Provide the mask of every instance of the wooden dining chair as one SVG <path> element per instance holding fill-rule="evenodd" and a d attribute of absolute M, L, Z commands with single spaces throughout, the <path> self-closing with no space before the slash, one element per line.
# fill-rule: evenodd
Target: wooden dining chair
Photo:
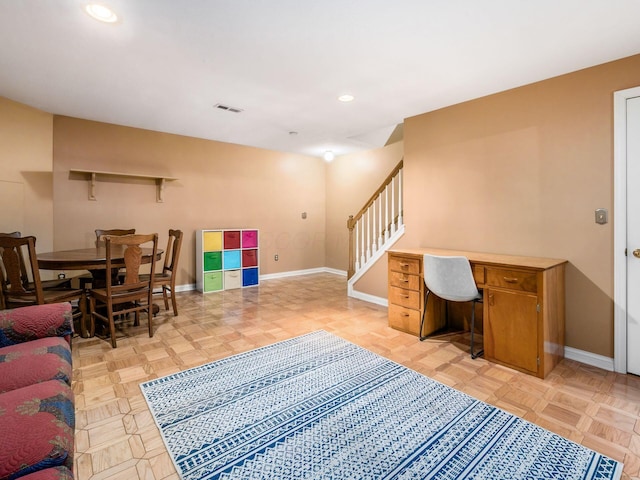
<path fill-rule="evenodd" d="M 104 237 L 108 235 L 111 236 L 119 236 L 135 234 L 137 229 L 133 228 L 133 229 L 95 229 L 96 241 L 96 247 L 105 246 L 105 242 Z"/>
<path fill-rule="evenodd" d="M 95 232 L 96 239 L 95 242 L 96 247 L 104 247 L 105 245 L 104 237 L 107 235 L 116 236 L 135 234 L 136 231 L 134 227 L 133 229 L 96 229 Z M 81 288 L 85 288 L 92 287 L 93 277 L 91 274 L 83 274 L 76 277 L 78 280 Z M 123 274 L 119 274 L 119 279 L 122 280 L 123 278 Z"/>
<path fill-rule="evenodd" d="M 166 311 L 169 310 L 169 297 L 171 300 L 174 316 L 178 315 L 177 303 L 175 295 L 175 285 L 177 269 L 180 253 L 183 236 L 183 231 L 170 229 L 168 233 L 168 241 L 162 272 L 155 273 L 153 283 L 155 288 L 161 287 L 161 291 L 156 290 L 153 294 L 162 294 Z M 145 278 L 144 274 L 142 277 Z"/>
<path fill-rule="evenodd" d="M 131 313 L 135 313 L 135 323 L 139 324 L 140 312 L 147 312 L 149 337 L 153 337 L 153 327 L 152 323 L 153 313 L 153 280 L 155 272 L 155 261 L 151 260 L 151 272 L 145 280 L 140 277 L 140 269 L 142 262 L 142 248 L 147 245 L 152 246 L 152 259 L 156 259 L 157 253 L 158 234 L 134 234 L 119 236 L 112 236 L 106 235 L 104 238 L 106 250 L 106 286 L 102 288 L 92 288 L 89 295 L 91 320 L 90 335 L 94 336 L 96 320 L 108 323 L 113 348 L 117 347 L 116 339 L 115 316 L 121 317 Z M 116 276 L 108 274 L 119 267 L 113 267 L 113 259 L 116 255 L 124 258 L 125 268 L 125 277 L 121 283 Z M 119 254 L 114 250 L 121 249 Z"/>
<path fill-rule="evenodd" d="M 79 319 L 82 332 L 86 331 L 86 295 L 83 289 L 60 288 L 56 289 L 44 289 L 40 276 L 35 248 L 36 238 L 32 236 L 22 237 L 0 236 L 0 285 L 3 295 L 5 308 L 16 308 L 38 304 L 48 304 L 66 302 L 77 302 L 73 317 Z M 21 258 L 24 262 L 28 282 L 24 282 Z"/>
<path fill-rule="evenodd" d="M 71 288 L 71 278 L 64 278 L 62 279 L 41 280 L 42 286 L 44 290 L 52 289 Z M 27 289 L 34 289 L 29 278 L 28 271 L 24 258 L 23 251 L 19 249 L 20 258 L 19 258 L 21 270 L 21 280 Z M 7 233 L 0 233 L 0 237 L 4 236 L 6 237 L 19 238 L 23 235 L 18 231 Z"/>

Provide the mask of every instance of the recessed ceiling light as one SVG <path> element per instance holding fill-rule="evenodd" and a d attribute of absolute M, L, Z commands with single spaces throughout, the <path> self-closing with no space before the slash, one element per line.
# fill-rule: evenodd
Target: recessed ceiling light
<path fill-rule="evenodd" d="M 325 161 L 330 162 L 335 158 L 335 154 L 332 151 L 328 150 L 324 153 L 323 157 Z"/>
<path fill-rule="evenodd" d="M 115 23 L 118 19 L 117 15 L 109 8 L 105 6 L 98 4 L 87 4 L 85 8 L 86 13 L 96 20 L 107 23 Z"/>
<path fill-rule="evenodd" d="M 350 94 L 344 94 L 338 97 L 338 99 L 339 101 L 344 102 L 350 102 L 354 100 L 354 96 Z"/>

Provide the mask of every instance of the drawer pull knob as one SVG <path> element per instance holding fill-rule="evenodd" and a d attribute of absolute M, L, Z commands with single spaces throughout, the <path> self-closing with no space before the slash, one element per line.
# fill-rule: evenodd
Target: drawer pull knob
<path fill-rule="evenodd" d="M 504 281 L 508 283 L 518 283 L 518 278 L 510 277 L 503 277 Z"/>
<path fill-rule="evenodd" d="M 408 299 L 409 297 L 409 295 L 401 295 L 402 298 L 404 298 Z"/>
<path fill-rule="evenodd" d="M 410 281 L 407 279 L 402 279 L 401 281 L 405 283 L 407 283 Z"/>
<path fill-rule="evenodd" d="M 403 268 L 405 268 L 409 267 L 409 264 L 408 263 L 402 263 L 399 265 Z"/>
<path fill-rule="evenodd" d="M 409 314 L 408 314 L 404 312 L 403 311 L 402 316 L 407 317 L 409 317 Z"/>

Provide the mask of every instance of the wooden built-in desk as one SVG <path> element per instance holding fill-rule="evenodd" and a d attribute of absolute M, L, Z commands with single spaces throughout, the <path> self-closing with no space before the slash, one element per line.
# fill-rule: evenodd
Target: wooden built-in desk
<path fill-rule="evenodd" d="M 468 257 L 477 286 L 483 291 L 483 329 L 484 355 L 486 359 L 543 378 L 555 367 L 564 356 L 565 324 L 565 291 L 564 280 L 566 260 L 427 248 L 412 249 L 394 250 L 388 251 L 388 318 L 390 327 L 418 336 L 431 334 L 442 326 L 444 310 L 431 302 L 426 314 L 424 332 L 419 331 L 424 308 L 425 288 L 423 274 L 423 255 L 427 253 L 446 256 L 457 255 Z"/>

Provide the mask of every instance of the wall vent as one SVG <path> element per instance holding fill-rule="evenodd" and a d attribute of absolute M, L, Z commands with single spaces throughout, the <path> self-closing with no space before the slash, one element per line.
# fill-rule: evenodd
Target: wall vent
<path fill-rule="evenodd" d="M 239 113 L 243 111 L 242 109 L 237 108 L 221 104 L 217 104 L 213 107 L 221 110 L 228 111 L 234 113 Z"/>

